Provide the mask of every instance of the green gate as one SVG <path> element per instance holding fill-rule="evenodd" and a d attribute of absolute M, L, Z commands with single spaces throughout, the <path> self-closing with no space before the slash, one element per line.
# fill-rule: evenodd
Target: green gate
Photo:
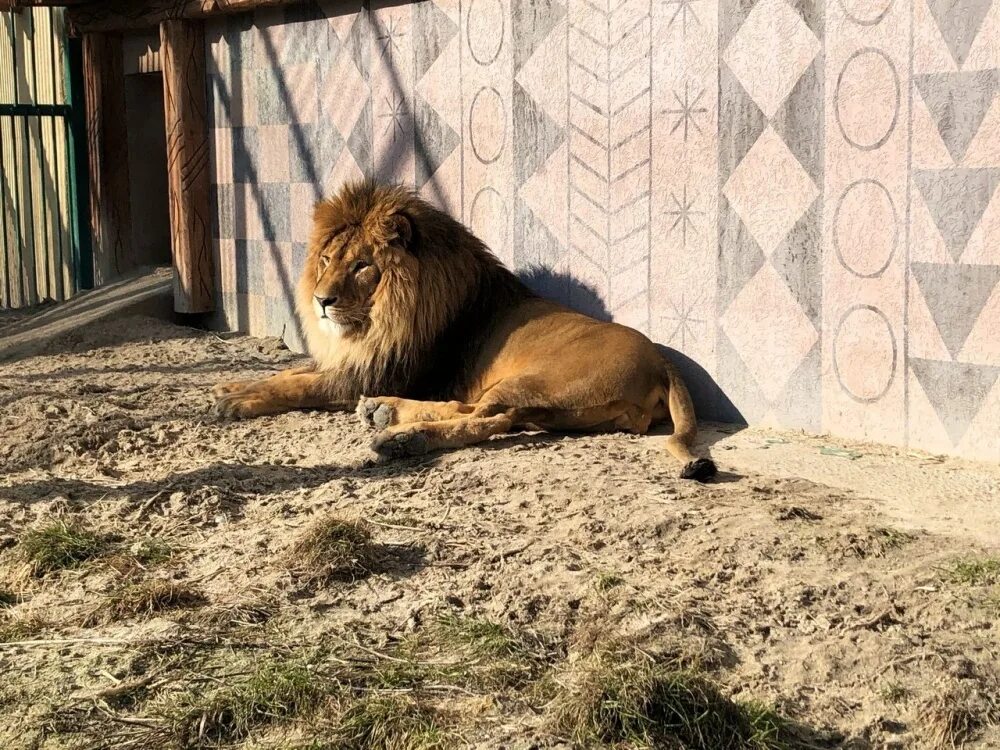
<path fill-rule="evenodd" d="M 0 308 L 23 307 L 50 300 L 64 300 L 78 289 L 92 287 L 92 258 L 86 201 L 86 147 L 80 42 L 68 39 L 63 8 L 36 7 L 0 13 L 0 222 Z"/>

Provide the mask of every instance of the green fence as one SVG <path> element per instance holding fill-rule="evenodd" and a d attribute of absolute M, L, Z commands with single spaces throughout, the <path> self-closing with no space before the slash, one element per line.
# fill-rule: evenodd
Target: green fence
<path fill-rule="evenodd" d="M 49 300 L 65 300 L 78 289 L 92 286 L 92 262 L 87 214 L 79 199 L 86 195 L 86 149 L 79 44 L 67 39 L 63 9 L 42 7 L 0 13 L 0 222 L 0 307 L 23 307 Z"/>

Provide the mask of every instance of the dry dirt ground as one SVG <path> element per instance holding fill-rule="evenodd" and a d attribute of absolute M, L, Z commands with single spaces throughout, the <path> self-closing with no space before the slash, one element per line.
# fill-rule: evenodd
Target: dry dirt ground
<path fill-rule="evenodd" d="M 581 746 L 918 748 L 963 746 L 1000 749 L 1000 471 L 996 467 L 785 433 L 722 427 L 705 431 L 705 441 L 723 471 L 718 483 L 683 482 L 656 437 L 521 435 L 450 453 L 380 465 L 368 448 L 370 437 L 353 414 L 312 412 L 228 424 L 212 417 L 209 387 L 218 380 L 261 376 L 299 358 L 276 341 L 206 333 L 143 317 L 94 325 L 52 341 L 40 354 L 0 367 L 0 745 L 13 748 L 211 746 L 564 748 Z M 337 570 L 319 570 L 302 539 L 333 519 L 354 523 L 372 542 Z M 719 734 L 701 719 L 731 710 L 742 713 Z M 64 560 L 46 554 L 69 543 Z"/>

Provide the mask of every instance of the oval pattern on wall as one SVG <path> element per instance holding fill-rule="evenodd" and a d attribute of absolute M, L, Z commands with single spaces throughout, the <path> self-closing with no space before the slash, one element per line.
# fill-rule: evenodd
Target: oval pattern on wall
<path fill-rule="evenodd" d="M 507 126 L 505 105 L 498 91 L 492 87 L 483 87 L 476 93 L 471 104 L 469 116 L 470 126 L 470 141 L 474 154 L 481 163 L 488 164 L 494 162 L 499 158 L 504 148 Z"/>
<path fill-rule="evenodd" d="M 472 0 L 469 6 L 467 22 L 467 39 L 470 52 L 473 58 L 479 65 L 486 66 L 494 62 L 502 50 L 505 28 L 505 13 L 502 0 Z"/>
<path fill-rule="evenodd" d="M 895 129 L 899 116 L 901 97 L 900 79 L 893 63 L 882 51 L 875 48 L 867 47 L 858 50 L 847 59 L 838 77 L 834 98 L 834 104 L 836 119 L 842 135 L 853 146 L 864 151 L 876 150 L 885 144 Z"/>
<path fill-rule="evenodd" d="M 882 183 L 874 179 L 867 178 L 857 180 L 846 187 L 838 199 L 833 220 L 833 241 L 838 259 L 843 267 L 860 278 L 875 278 L 881 276 L 889 266 L 899 241 L 900 231 L 898 216 L 892 197 Z"/>
<path fill-rule="evenodd" d="M 847 17 L 856 24 L 864 26 L 873 26 L 879 24 L 887 15 L 893 4 L 893 0 L 840 0 L 840 4 Z"/>
<path fill-rule="evenodd" d="M 861 403 L 871 403 L 879 400 L 887 393 L 895 376 L 898 358 L 896 341 L 889 319 L 876 307 L 869 305 L 856 305 L 846 311 L 838 324 L 833 345 L 833 364 L 838 381 L 845 392 L 854 400 Z"/>
<path fill-rule="evenodd" d="M 502 256 L 507 244 L 508 236 L 508 211 L 506 203 L 500 193 L 492 187 L 488 186 L 479 190 L 473 199 L 470 209 L 470 228 L 476 236 L 484 242 L 494 254 Z"/>

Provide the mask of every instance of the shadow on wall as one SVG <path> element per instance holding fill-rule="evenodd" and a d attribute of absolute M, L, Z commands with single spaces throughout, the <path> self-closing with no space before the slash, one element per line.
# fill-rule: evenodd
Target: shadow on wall
<path fill-rule="evenodd" d="M 707 371 L 699 364 L 679 351 L 658 343 L 657 347 L 661 354 L 676 366 L 688 387 L 699 419 L 714 421 L 745 424 L 746 420 L 730 399 Z M 540 296 L 562 303 L 575 310 L 602 321 L 612 321 L 613 317 L 596 290 L 584 282 L 570 275 L 538 266 L 534 266 L 517 272 L 520 279 L 534 292 Z"/>

